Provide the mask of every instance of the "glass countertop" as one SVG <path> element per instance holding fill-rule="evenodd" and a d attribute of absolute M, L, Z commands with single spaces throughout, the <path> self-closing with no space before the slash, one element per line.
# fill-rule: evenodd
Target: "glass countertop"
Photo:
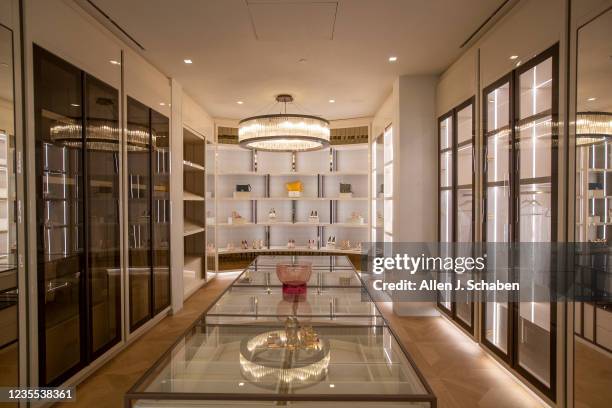
<path fill-rule="evenodd" d="M 360 288 L 333 288 L 307 287 L 304 293 L 295 295 L 284 293 L 283 287 L 241 287 L 233 286 L 208 310 L 207 315 L 276 316 L 282 317 L 295 315 L 300 317 L 317 316 L 376 316 L 380 314 L 373 303 L 369 299 L 369 295 Z"/>
<path fill-rule="evenodd" d="M 308 286 L 329 287 L 329 286 L 346 287 L 362 287 L 359 275 L 351 268 L 332 266 L 334 267 L 326 267 L 322 269 L 313 269 L 309 280 L 308 281 Z M 277 275 L 275 267 L 257 267 L 259 268 L 248 267 L 239 277 L 235 282 L 233 286 L 283 286 Z"/>
<path fill-rule="evenodd" d="M 150 408 L 259 406 L 334 407 L 435 407 L 436 397 L 371 300 L 354 269 L 336 269 L 338 265 L 351 267 L 348 258 L 340 256 L 309 257 L 259 256 L 220 297 L 143 376 L 126 394 L 126 407 Z M 275 262 L 287 262 L 288 257 L 299 262 L 313 258 L 312 265 L 332 266 L 331 271 L 320 272 L 325 278 L 325 285 L 308 284 L 300 287 L 283 287 L 280 281 L 274 281 L 275 273 L 265 274 L 275 269 Z M 334 276 L 352 276 L 356 285 L 341 287 L 335 285 Z M 249 281 L 240 280 L 250 271 Z M 320 276 L 313 282 L 321 282 Z"/>
<path fill-rule="evenodd" d="M 135 393 L 195 394 L 204 398 L 216 398 L 220 395 L 231 395 L 233 399 L 256 399 L 262 395 L 288 396 L 313 395 L 321 399 L 331 396 L 346 395 L 378 395 L 383 402 L 386 396 L 396 399 L 401 396 L 409 399 L 417 395 L 428 395 L 427 390 L 387 326 L 361 327 L 343 327 L 317 326 L 313 327 L 323 345 L 316 353 L 293 353 L 282 350 L 274 354 L 252 352 L 257 346 L 265 348 L 267 337 L 285 327 L 281 325 L 264 327 L 213 325 L 204 324 L 195 326 L 164 358 L 162 363 L 141 383 L 134 389 Z"/>
<path fill-rule="evenodd" d="M 249 268 L 268 267 L 274 268 L 278 263 L 293 263 L 308 262 L 312 264 L 313 269 L 318 269 L 334 267 L 338 269 L 354 269 L 350 260 L 345 256 L 317 256 L 299 255 L 295 256 L 287 255 L 260 255 L 252 262 Z"/>

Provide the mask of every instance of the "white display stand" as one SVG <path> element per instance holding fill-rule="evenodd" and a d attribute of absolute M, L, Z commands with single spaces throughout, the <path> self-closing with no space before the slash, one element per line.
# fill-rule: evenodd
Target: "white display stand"
<path fill-rule="evenodd" d="M 367 143 L 348 145 L 340 145 L 314 152 L 262 152 L 245 149 L 235 145 L 217 144 L 217 184 L 216 198 L 217 246 L 219 255 L 246 253 L 264 253 L 273 251 L 360 254 L 359 244 L 369 241 L 370 218 L 369 211 L 370 195 L 369 148 Z M 304 187 L 300 197 L 290 197 L 285 187 L 286 183 L 300 181 Z M 250 198 L 234 197 L 237 184 L 251 185 Z M 352 196 L 340 194 L 340 183 L 351 183 Z M 245 220 L 239 223 L 227 223 L 232 214 L 237 214 Z M 261 240 L 265 243 L 262 249 L 252 249 L 252 242 Z M 315 210 L 318 215 L 318 222 L 312 222 L 311 214 Z M 240 246 L 243 241 L 247 241 L 249 248 L 245 249 Z M 335 239 L 335 246 L 327 245 L 330 239 Z M 294 247 L 288 248 L 289 241 L 295 241 Z M 268 217 L 273 209 L 277 217 Z M 350 241 L 350 249 L 346 245 L 346 241 Z"/>

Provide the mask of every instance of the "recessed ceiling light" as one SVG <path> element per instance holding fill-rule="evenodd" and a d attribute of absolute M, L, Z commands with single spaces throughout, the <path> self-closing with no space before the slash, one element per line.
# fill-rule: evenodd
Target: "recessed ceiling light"
<path fill-rule="evenodd" d="M 591 97 L 586 100 L 588 101 L 594 101 L 598 98 L 594 97 Z"/>
<path fill-rule="evenodd" d="M 335 100 L 333 99 L 329 99 L 329 103 L 335 103 Z"/>
<path fill-rule="evenodd" d="M 335 384 L 329 384 L 330 389 L 331 388 L 335 388 Z"/>
<path fill-rule="evenodd" d="M 519 57 L 517 55 L 513 55 L 508 58 L 511 60 L 515 60 Z"/>
<path fill-rule="evenodd" d="M 80 107 L 80 104 L 72 103 L 71 102 L 70 106 L 75 107 Z"/>
<path fill-rule="evenodd" d="M 237 104 L 242 105 L 244 102 L 240 100 L 236 102 Z"/>
<path fill-rule="evenodd" d="M 521 65 L 522 61 L 519 60 L 516 64 L 517 67 Z"/>
<path fill-rule="evenodd" d="M 191 64 L 194 62 L 190 59 L 184 59 L 184 63 L 187 64 Z"/>
<path fill-rule="evenodd" d="M 237 384 L 240 386 L 244 386 L 244 382 L 241 382 Z"/>
<path fill-rule="evenodd" d="M 397 60 L 397 56 L 390 56 L 388 59 L 389 62 L 396 62 Z"/>
<path fill-rule="evenodd" d="M 109 62 L 114 65 L 121 65 L 121 63 L 119 61 L 115 60 L 110 60 Z"/>
<path fill-rule="evenodd" d="M 165 106 L 165 103 L 164 102 L 160 102 L 159 105 L 161 106 Z"/>

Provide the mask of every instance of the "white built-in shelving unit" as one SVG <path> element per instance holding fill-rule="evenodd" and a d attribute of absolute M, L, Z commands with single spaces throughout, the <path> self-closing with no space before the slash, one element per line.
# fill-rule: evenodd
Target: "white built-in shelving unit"
<path fill-rule="evenodd" d="M 369 202 L 370 198 L 369 147 L 367 143 L 347 145 L 333 145 L 329 148 L 312 152 L 266 152 L 246 150 L 236 145 L 218 144 L 217 155 L 216 236 L 219 254 L 261 253 L 274 251 L 293 252 L 346 253 L 357 254 L 361 252 L 359 245 L 369 240 Z M 301 197 L 289 197 L 285 187 L 286 183 L 300 181 L 304 187 Z M 247 197 L 235 197 L 236 185 L 250 185 L 251 191 Z M 340 196 L 340 183 L 351 183 L 352 197 Z M 312 211 L 318 212 L 318 223 L 308 219 Z M 232 218 L 232 213 L 238 213 L 243 220 L 239 224 Z M 269 214 L 274 209 L 276 213 L 276 219 L 270 219 Z M 242 241 L 247 241 L 249 249 L 241 248 Z M 328 244 L 330 238 L 335 238 L 335 246 Z M 290 239 L 295 242 L 294 248 L 288 245 Z M 341 244 L 349 242 L 351 247 Z M 363 222 L 354 222 L 357 218 Z M 315 243 L 308 246 L 309 241 Z"/>

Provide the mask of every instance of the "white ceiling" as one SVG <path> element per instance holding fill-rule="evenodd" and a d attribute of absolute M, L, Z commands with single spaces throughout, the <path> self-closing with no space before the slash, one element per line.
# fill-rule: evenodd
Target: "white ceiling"
<path fill-rule="evenodd" d="M 166 74 L 177 79 L 188 93 L 215 117 L 238 118 L 268 112 L 277 93 L 293 93 L 303 113 L 320 114 L 330 119 L 347 118 L 373 115 L 391 91 L 394 79 L 401 74 L 439 74 L 461 54 L 460 45 L 504 0 L 285 0 L 129 0 L 92 0 L 145 48 L 144 55 Z M 398 61 L 392 64 L 387 61 L 390 55 L 397 55 Z M 183 64 L 186 57 L 194 60 L 192 65 Z"/>

